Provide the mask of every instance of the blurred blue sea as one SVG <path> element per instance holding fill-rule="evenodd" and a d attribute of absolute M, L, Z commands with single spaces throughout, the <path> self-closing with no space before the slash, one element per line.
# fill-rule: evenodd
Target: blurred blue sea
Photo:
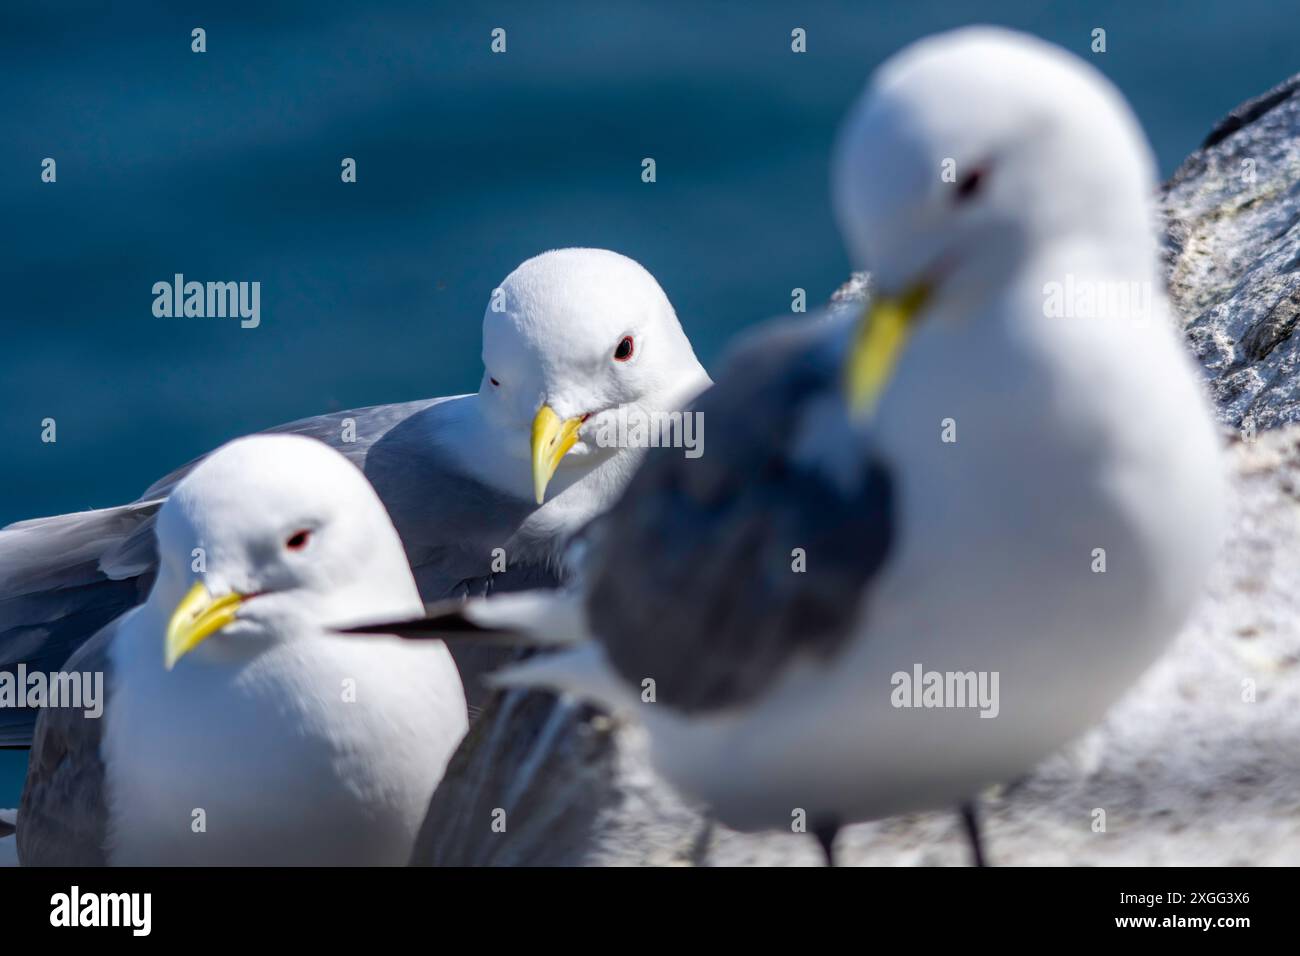
<path fill-rule="evenodd" d="M 1028 30 L 1089 58 L 1124 90 L 1145 126 L 1167 176 L 1227 110 L 1300 69 L 1300 20 L 1276 2 L 1000 2 L 586 3 L 224 3 L 182 11 L 161 4 L 7 3 L 0 11 L 0 331 L 0 522 L 128 501 L 167 470 L 237 435 L 320 411 L 472 390 L 480 379 L 478 325 L 491 288 L 521 260 L 547 247 L 601 245 L 632 255 L 658 276 L 707 365 L 738 329 L 787 308 L 796 285 L 818 303 L 849 271 L 832 222 L 825 185 L 828 155 L 838 120 L 875 64 L 916 37 L 966 23 L 993 22 Z M 198 280 L 260 280 L 262 326 L 242 331 L 235 319 L 156 319 L 150 286 L 179 272 Z M 0 807 L 16 805 L 25 755 L 0 752 Z M 489 52 L 490 30 L 507 29 L 507 54 Z M 340 183 L 340 160 L 357 159 L 358 183 Z M 208 53 L 190 52 L 190 29 L 206 28 Z M 1106 28 L 1108 52 L 1089 53 L 1092 28 Z M 790 52 L 792 28 L 807 29 L 808 53 Z M 58 443 L 40 442 L 41 420 L 57 419 Z M 57 159 L 57 184 L 41 183 L 40 162 Z M 645 156 L 657 159 L 657 183 L 640 182 Z"/>

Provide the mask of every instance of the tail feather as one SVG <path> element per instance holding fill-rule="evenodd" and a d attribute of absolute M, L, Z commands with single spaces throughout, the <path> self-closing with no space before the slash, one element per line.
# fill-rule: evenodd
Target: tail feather
<path fill-rule="evenodd" d="M 85 585 L 106 578 L 119 581 L 152 570 L 155 560 L 152 532 L 153 518 L 163 502 L 152 500 L 114 507 L 20 521 L 0 529 L 0 595 L 10 596 Z"/>

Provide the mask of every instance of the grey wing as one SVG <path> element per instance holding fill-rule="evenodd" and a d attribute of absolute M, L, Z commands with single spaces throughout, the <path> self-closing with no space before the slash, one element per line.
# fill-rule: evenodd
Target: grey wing
<path fill-rule="evenodd" d="M 845 440 L 843 415 L 833 340 L 825 328 L 806 322 L 764 331 L 733 356 L 714 388 L 696 401 L 708 430 L 703 455 L 693 460 L 670 448 L 652 450 L 619 504 L 593 525 L 584 566 L 589 620 L 617 671 L 634 686 L 655 679 L 657 700 L 683 711 L 707 711 L 741 704 L 762 693 L 793 658 L 804 655 L 827 660 L 851 638 L 866 587 L 888 558 L 894 526 L 893 486 L 888 469 L 859 443 Z M 790 448 L 817 415 L 829 418 L 827 439 L 839 441 L 842 469 L 833 475 Z"/>
<path fill-rule="evenodd" d="M 0 529 L 0 671 L 12 671 L 21 663 L 30 671 L 55 672 L 86 639 L 145 598 L 154 574 L 153 520 L 160 501 L 141 501 L 130 505 L 22 522 Z M 0 708 L 0 748 L 23 748 L 29 746 L 37 714 L 26 708 Z"/>
<path fill-rule="evenodd" d="M 86 717 L 83 710 L 74 708 L 44 708 L 37 719 L 28 770 L 17 821 L 17 841 L 20 862 L 24 865 L 75 866 L 98 866 L 107 865 L 108 810 L 105 789 L 105 774 L 101 751 L 102 731 L 109 704 L 106 700 L 103 713 L 98 719 Z M 84 643 L 65 664 L 68 670 L 104 674 L 105 697 L 112 697 L 108 647 L 118 624 L 113 622 Z"/>
<path fill-rule="evenodd" d="M 535 507 L 533 503 L 495 490 L 461 471 L 442 437 L 447 421 L 457 413 L 454 405 L 440 405 L 402 420 L 386 430 L 369 448 L 361 467 L 384 504 L 402 540 L 425 602 L 479 593 L 505 584 L 493 575 L 493 548 L 509 548 L 513 535 Z M 527 572 L 520 567 L 520 579 Z"/>

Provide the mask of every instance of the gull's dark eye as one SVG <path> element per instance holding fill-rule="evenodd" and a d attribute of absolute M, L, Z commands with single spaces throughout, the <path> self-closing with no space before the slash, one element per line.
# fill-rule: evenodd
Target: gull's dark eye
<path fill-rule="evenodd" d="M 292 534 L 286 539 L 285 544 L 286 549 L 292 551 L 302 551 L 310 541 L 311 533 L 308 529 L 300 529 Z"/>
<path fill-rule="evenodd" d="M 956 188 L 956 197 L 959 202 L 966 202 L 980 192 L 985 176 L 985 171 L 981 168 L 975 168 L 959 181 Z"/>
<path fill-rule="evenodd" d="M 492 385 L 498 387 L 500 385 L 499 381 L 494 378 L 490 377 L 489 380 Z"/>
<path fill-rule="evenodd" d="M 634 344 L 631 336 L 625 336 L 619 342 L 614 353 L 613 358 L 617 361 L 627 361 L 632 357 L 634 349 Z"/>

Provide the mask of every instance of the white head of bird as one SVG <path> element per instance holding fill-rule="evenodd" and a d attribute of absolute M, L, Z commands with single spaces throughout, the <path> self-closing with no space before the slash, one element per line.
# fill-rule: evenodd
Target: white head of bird
<path fill-rule="evenodd" d="M 170 670 L 185 656 L 196 662 L 249 659 L 274 642 L 387 615 L 417 612 L 422 607 L 400 540 L 381 502 L 358 468 L 319 441 L 298 436 L 262 435 L 238 439 L 218 449 L 182 480 L 161 508 L 157 523 L 159 573 L 147 602 L 167 621 L 163 664 Z"/>
<path fill-rule="evenodd" d="M 991 314 L 982 308 L 1023 267 L 1029 255 L 1073 254 L 1082 268 L 1154 279 L 1155 239 L 1149 216 L 1156 183 L 1152 155 L 1135 117 L 1116 88 L 1094 67 L 1046 42 L 1006 30 L 979 26 L 920 41 L 882 66 L 847 119 L 834 155 L 832 188 L 839 223 L 855 265 L 871 270 L 879 297 L 864 327 L 848 382 L 857 406 L 872 407 L 913 329 L 936 306 L 957 315 Z"/>
<path fill-rule="evenodd" d="M 533 490 L 539 505 L 557 468 L 588 469 L 618 449 L 600 447 L 594 439 L 620 407 L 665 409 L 709 383 L 669 301 L 654 277 L 634 260 L 607 250 L 574 248 L 551 251 L 525 261 L 500 283 L 485 311 L 482 334 L 484 374 L 479 393 L 486 417 L 498 428 L 519 438 L 509 446 L 518 458 L 532 462 Z"/>

